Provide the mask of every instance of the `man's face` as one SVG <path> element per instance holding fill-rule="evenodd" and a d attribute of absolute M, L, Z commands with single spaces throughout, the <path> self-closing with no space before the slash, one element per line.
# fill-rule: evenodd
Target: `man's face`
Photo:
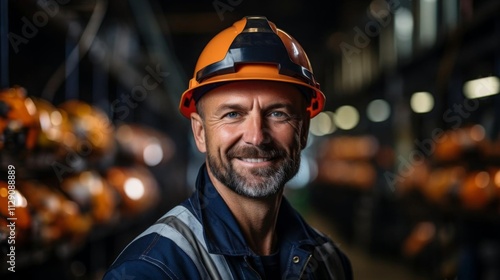
<path fill-rule="evenodd" d="M 300 164 L 300 152 L 305 147 L 307 139 L 309 120 L 305 98 L 297 88 L 287 84 L 276 82 L 250 81 L 242 81 L 227 84 L 214 89 L 204 95 L 200 101 L 201 116 L 196 113 L 191 116 L 194 135 L 199 151 L 207 153 L 207 165 L 213 177 L 221 183 L 236 192 L 247 197 L 265 197 L 278 193 L 287 181 L 291 179 L 298 171 Z"/>

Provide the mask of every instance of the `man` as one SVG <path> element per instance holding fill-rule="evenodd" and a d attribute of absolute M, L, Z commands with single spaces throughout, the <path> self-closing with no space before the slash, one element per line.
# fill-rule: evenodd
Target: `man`
<path fill-rule="evenodd" d="M 199 173 L 194 194 L 187 200 L 170 211 L 126 247 L 105 275 L 106 279 L 353 279 L 349 260 L 330 239 L 310 227 L 283 196 L 284 185 L 299 171 L 301 150 L 306 146 L 310 119 L 322 110 L 325 98 L 314 78 L 308 58 L 297 41 L 263 17 L 245 17 L 217 35 L 209 42 L 201 54 L 188 90 L 181 97 L 180 112 L 191 121 L 192 130 L 197 148 L 207 157 Z"/>

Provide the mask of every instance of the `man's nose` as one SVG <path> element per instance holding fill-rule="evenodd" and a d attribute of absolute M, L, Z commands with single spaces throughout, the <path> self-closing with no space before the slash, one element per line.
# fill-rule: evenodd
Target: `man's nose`
<path fill-rule="evenodd" d="M 256 113 L 255 115 L 251 115 L 247 118 L 243 127 L 244 131 L 243 132 L 243 139 L 247 144 L 256 145 L 260 145 L 269 142 L 270 137 L 268 132 L 268 128 L 264 118 Z"/>

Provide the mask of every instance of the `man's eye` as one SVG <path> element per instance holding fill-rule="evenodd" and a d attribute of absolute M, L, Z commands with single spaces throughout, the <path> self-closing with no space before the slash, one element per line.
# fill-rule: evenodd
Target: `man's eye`
<path fill-rule="evenodd" d="M 235 112 L 232 112 L 228 113 L 224 116 L 227 118 L 235 118 L 239 116 L 239 113 Z"/>
<path fill-rule="evenodd" d="M 270 116 L 279 118 L 286 117 L 286 114 L 282 112 L 278 111 L 275 111 L 271 113 Z"/>

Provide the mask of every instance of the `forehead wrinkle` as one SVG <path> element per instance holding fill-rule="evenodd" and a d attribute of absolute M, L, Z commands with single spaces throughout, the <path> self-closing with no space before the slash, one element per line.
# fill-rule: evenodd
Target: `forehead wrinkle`
<path fill-rule="evenodd" d="M 270 106 L 283 107 L 283 104 L 290 104 L 284 106 L 290 108 L 295 107 L 296 103 L 301 103 L 301 106 L 306 103 L 303 96 L 297 88 L 291 85 L 272 82 L 252 81 L 254 82 L 245 81 L 241 82 L 235 82 L 224 85 L 207 92 L 198 102 L 203 104 L 206 101 L 210 103 L 209 107 L 217 109 L 211 110 L 213 112 L 220 110 L 217 107 L 223 103 L 233 104 L 238 104 L 240 107 L 233 106 L 234 109 L 245 109 L 247 102 L 253 104 L 249 105 L 253 108 L 254 104 L 259 104 L 263 108 L 270 108 Z M 267 100 L 265 94 L 261 99 L 259 92 L 274 93 L 275 97 Z M 289 94 L 290 98 L 283 94 Z M 301 98 L 295 98 L 295 96 L 300 97 Z"/>

